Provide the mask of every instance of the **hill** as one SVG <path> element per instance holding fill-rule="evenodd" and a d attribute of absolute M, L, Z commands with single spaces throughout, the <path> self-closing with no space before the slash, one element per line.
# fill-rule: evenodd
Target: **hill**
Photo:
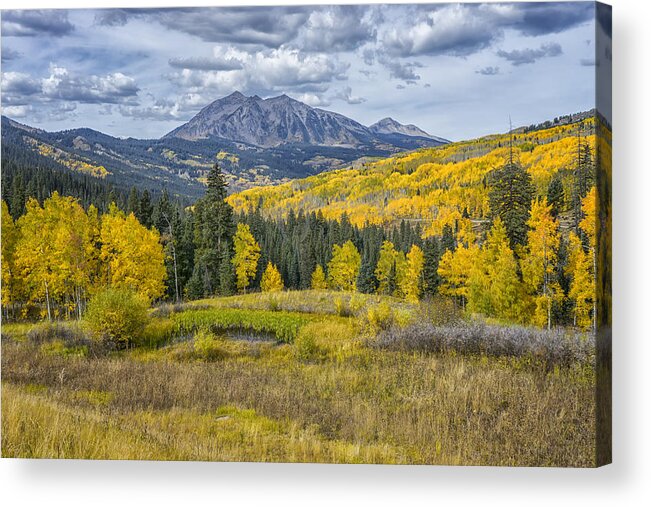
<path fill-rule="evenodd" d="M 325 218 L 339 218 L 345 213 L 353 224 L 394 224 L 402 220 L 422 223 L 425 236 L 440 235 L 445 225 L 455 226 L 460 219 L 467 218 L 476 226 L 484 221 L 489 213 L 487 177 L 491 171 L 505 164 L 509 156 L 509 134 L 507 133 L 420 150 L 366 163 L 356 168 L 333 171 L 272 187 L 255 188 L 230 196 L 229 201 L 237 211 L 250 211 L 259 206 L 265 215 L 283 217 L 291 211 L 321 211 Z M 531 174 L 538 195 L 546 195 L 550 180 L 558 173 L 562 181 L 566 197 L 571 195 L 572 175 L 574 169 L 578 135 L 594 149 L 595 137 L 595 115 L 580 113 L 546 124 L 522 128 L 513 134 L 513 147 L 517 161 Z"/>
<path fill-rule="evenodd" d="M 133 186 L 155 192 L 165 189 L 180 197 L 194 199 L 203 193 L 203 182 L 212 165 L 218 160 L 226 176 L 231 193 L 253 187 L 276 184 L 347 166 L 367 157 L 383 157 L 402 151 L 441 144 L 448 141 L 428 134 L 411 125 L 404 126 L 396 122 L 379 133 L 342 115 L 314 108 L 285 96 L 263 100 L 258 97 L 248 97 L 236 92 L 211 104 L 188 122 L 159 139 L 117 138 L 89 128 L 80 128 L 48 133 L 2 116 L 2 144 L 7 147 L 3 155 L 11 160 L 28 158 L 34 155 L 47 158 L 70 171 L 81 173 L 104 180 L 119 188 Z"/>

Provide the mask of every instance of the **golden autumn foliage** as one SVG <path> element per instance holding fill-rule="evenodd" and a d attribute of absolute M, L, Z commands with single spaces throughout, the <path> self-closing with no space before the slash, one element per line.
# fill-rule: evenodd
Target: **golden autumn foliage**
<path fill-rule="evenodd" d="M 487 219 L 489 215 L 487 179 L 490 172 L 504 165 L 509 156 L 508 133 L 424 149 L 365 164 L 361 167 L 332 171 L 275 186 L 255 188 L 229 196 L 228 200 L 236 212 L 251 211 L 261 204 L 263 213 L 269 216 L 284 217 L 292 210 L 321 211 L 326 219 L 339 219 L 345 213 L 354 225 L 361 226 L 368 222 L 374 224 L 392 224 L 402 219 L 424 220 L 424 236 L 440 235 L 445 225 L 453 226 L 460 221 L 465 221 L 463 229 L 466 233 L 471 234 L 471 220 Z M 584 134 L 582 140 L 595 148 L 594 119 L 590 118 L 576 124 L 559 126 L 527 133 L 515 133 L 515 144 L 519 162 L 530 174 L 538 197 L 545 195 L 550 181 L 556 174 L 560 174 L 565 193 L 570 196 L 576 146 L 575 135 L 579 126 Z M 471 219 L 463 219 L 464 209 Z"/>
<path fill-rule="evenodd" d="M 348 291 L 355 291 L 357 287 L 356 283 L 361 263 L 361 256 L 352 241 L 348 241 L 342 245 L 334 245 L 333 250 L 333 255 L 328 265 L 328 281 L 330 288 L 337 290 Z"/>
<path fill-rule="evenodd" d="M 424 253 L 418 245 L 413 245 L 406 257 L 407 264 L 406 269 L 406 274 L 403 280 L 401 290 L 405 297 L 408 301 L 417 302 L 419 299 L 421 294 L 423 283 Z"/>
<path fill-rule="evenodd" d="M 234 238 L 234 248 L 235 252 L 232 261 L 235 268 L 237 288 L 241 291 L 246 290 L 257 271 L 258 262 L 260 257 L 260 247 L 253 236 L 249 226 L 245 224 L 238 223 L 236 232 Z"/>
<path fill-rule="evenodd" d="M 275 265 L 269 262 L 262 276 L 260 285 L 262 292 L 274 292 L 283 291 L 284 285 L 281 274 Z"/>
<path fill-rule="evenodd" d="M 327 288 L 327 283 L 323 267 L 318 263 L 311 277 L 311 288 L 315 290 L 323 290 Z"/>
<path fill-rule="evenodd" d="M 4 199 L 1 204 L 1 229 L 2 233 L 1 250 L 2 290 L 2 304 L 5 308 L 14 301 L 14 295 L 16 282 L 15 275 L 15 251 L 17 236 L 17 230 Z"/>
<path fill-rule="evenodd" d="M 533 323 L 539 326 L 551 327 L 551 313 L 554 300 L 559 300 L 563 298 L 562 290 L 553 277 L 558 260 L 558 252 L 560 244 L 560 236 L 558 223 L 552 216 L 552 206 L 547 204 L 547 199 L 543 198 L 532 203 L 530 218 L 528 222 L 529 229 L 527 243 L 521 259 L 521 268 L 524 282 L 528 291 L 532 295 L 535 306 Z"/>
<path fill-rule="evenodd" d="M 165 290 L 166 271 L 164 263 L 164 253 L 159 234 L 155 229 L 148 229 L 139 223 L 133 213 L 126 215 L 112 203 L 107 214 L 102 217 L 100 238 L 101 242 L 100 257 L 105 268 L 105 280 L 108 286 L 133 290 L 151 301 L 161 296 Z"/>

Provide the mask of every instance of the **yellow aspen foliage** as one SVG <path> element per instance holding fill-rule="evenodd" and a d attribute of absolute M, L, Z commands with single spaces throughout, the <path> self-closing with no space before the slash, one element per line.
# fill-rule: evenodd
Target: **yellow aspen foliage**
<path fill-rule="evenodd" d="M 461 302 L 464 307 L 468 297 L 468 279 L 474 265 L 475 260 L 480 254 L 479 248 L 475 243 L 468 246 L 460 245 L 454 252 L 447 250 L 443 255 L 440 261 L 438 269 L 438 273 L 442 280 L 439 289 L 441 294 L 460 298 Z"/>
<path fill-rule="evenodd" d="M 396 264 L 398 260 L 398 254 L 392 242 L 385 240 L 382 244 L 380 249 L 379 256 L 375 272 L 376 279 L 378 280 L 378 294 L 391 294 L 392 290 L 390 286 L 390 279 L 392 271 L 396 266 L 396 271 L 397 273 L 397 268 Z M 396 281 L 394 278 L 393 282 L 395 285 Z"/>
<path fill-rule="evenodd" d="M 592 324 L 590 312 L 593 305 L 595 294 L 595 288 L 594 277 L 592 273 L 592 262 L 590 256 L 584 250 L 580 238 L 573 232 L 569 234 L 568 261 L 565 271 L 571 278 L 570 288 L 568 296 L 574 303 L 574 324 L 586 330 L 590 328 Z"/>
<path fill-rule="evenodd" d="M 335 290 L 350 291 L 355 291 L 357 287 L 356 283 L 361 263 L 361 257 L 355 245 L 349 240 L 341 246 L 339 245 L 334 245 L 332 258 L 328 264 L 328 278 L 329 286 Z"/>
<path fill-rule="evenodd" d="M 42 208 L 36 200 L 32 199 L 27 203 L 25 215 L 19 219 L 20 238 L 16 247 L 16 267 L 25 286 L 26 294 L 30 302 L 45 302 L 48 320 L 52 318 L 52 305 L 56 303 L 63 304 L 67 310 L 77 307 L 77 317 L 81 316 L 82 305 L 87 293 L 90 289 L 97 259 L 96 244 L 97 235 L 88 216 L 74 198 L 61 196 L 55 191 L 51 197 L 45 200 Z"/>
<path fill-rule="evenodd" d="M 402 283 L 402 291 L 405 297 L 408 301 L 417 302 L 421 294 L 423 283 L 423 279 L 424 255 L 422 250 L 419 246 L 414 244 L 406 256 L 407 264 L 406 274 Z"/>
<path fill-rule="evenodd" d="M 498 216 L 495 220 L 482 249 L 472 260 L 472 265 L 467 282 L 468 286 L 468 310 L 505 320 L 517 321 L 522 319 L 521 308 L 521 286 L 517 273 L 517 262 L 509 244 L 507 232 L 502 221 Z"/>
<path fill-rule="evenodd" d="M 321 265 L 318 263 L 311 277 L 311 288 L 315 290 L 322 290 L 327 288 L 327 284 L 325 274 L 323 269 Z"/>
<path fill-rule="evenodd" d="M 102 245 L 100 255 L 105 274 L 105 282 L 108 286 L 118 288 L 127 288 L 146 298 L 149 302 L 163 295 L 165 289 L 166 269 L 164 263 L 164 253 L 159 234 L 155 229 L 148 229 L 139 223 L 133 213 L 127 216 L 112 203 L 107 214 L 102 216 L 100 237 Z"/>
<path fill-rule="evenodd" d="M 260 285 L 262 292 L 274 292 L 283 291 L 284 285 L 281 274 L 275 265 L 269 262 L 262 276 Z"/>
<path fill-rule="evenodd" d="M 2 199 L 1 210 L 1 230 L 2 234 L 1 249 L 2 291 L 2 306 L 6 307 L 14 302 L 15 298 L 15 287 L 17 280 L 14 274 L 14 256 L 18 231 L 10 214 L 6 203 Z"/>
<path fill-rule="evenodd" d="M 561 288 L 553 277 L 558 260 L 558 251 L 560 244 L 560 236 L 558 228 L 558 223 L 552 216 L 552 206 L 547 204 L 546 198 L 533 201 L 528 222 L 527 244 L 523 250 L 520 263 L 523 281 L 529 294 L 533 296 L 535 307 L 533 322 L 536 326 L 551 328 L 551 319 L 553 302 L 563 297 Z"/>
<path fill-rule="evenodd" d="M 235 268 L 237 288 L 241 291 L 246 290 L 257 271 L 258 262 L 260 257 L 260 247 L 247 224 L 238 223 L 236 233 L 234 237 L 234 247 L 235 253 L 232 262 Z"/>

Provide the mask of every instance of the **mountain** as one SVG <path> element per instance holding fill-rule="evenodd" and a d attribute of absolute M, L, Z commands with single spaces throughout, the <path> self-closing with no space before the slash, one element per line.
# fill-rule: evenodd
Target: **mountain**
<path fill-rule="evenodd" d="M 403 151 L 439 145 L 447 141 L 426 134 L 414 126 L 394 126 L 392 131 L 377 132 L 343 115 L 311 107 L 285 95 L 267 99 L 235 93 L 209 104 L 188 122 L 159 139 L 117 138 L 89 128 L 79 128 L 55 132 L 49 132 L 22 124 L 2 116 L 3 160 L 47 159 L 63 170 L 77 172 L 102 179 L 118 188 L 137 187 L 159 193 L 164 187 L 174 194 L 192 199 L 203 194 L 203 181 L 216 160 L 224 171 L 231 193 L 253 187 L 275 184 L 357 164 L 374 157 L 384 157 Z M 408 135 L 403 132 L 414 132 L 420 135 Z"/>
<path fill-rule="evenodd" d="M 310 106 L 284 95 L 267 99 L 262 99 L 256 95 L 248 97 L 239 92 L 235 92 L 225 97 L 215 101 L 207 106 L 188 122 L 167 134 L 164 138 L 180 138 L 193 141 L 204 139 L 223 139 L 245 143 L 260 147 L 268 148 L 291 144 L 303 145 L 349 147 L 353 148 L 361 146 L 374 147 L 393 145 L 393 149 L 408 149 L 427 145 L 433 146 L 449 142 L 443 139 L 431 136 L 413 125 L 404 126 L 390 119 L 390 125 L 384 120 L 375 125 L 376 129 L 367 127 L 343 115 Z M 383 134 L 397 134 L 408 137 L 392 141 Z M 409 137 L 420 138 L 416 144 Z"/>
<path fill-rule="evenodd" d="M 370 131 L 376 134 L 399 134 L 408 136 L 428 138 L 441 143 L 441 144 L 450 143 L 446 139 L 429 134 L 415 125 L 411 124 L 404 125 L 389 117 L 387 117 L 377 122 L 369 127 Z"/>
<path fill-rule="evenodd" d="M 509 146 L 513 142 L 513 156 L 531 175 L 537 198 L 546 196 L 552 177 L 560 178 L 565 196 L 572 196 L 576 168 L 577 136 L 590 145 L 595 154 L 597 119 L 593 111 L 561 117 L 551 121 L 518 129 L 516 134 L 502 133 L 394 155 L 387 158 L 368 161 L 363 165 L 327 172 L 284 184 L 249 189 L 228 197 L 236 212 L 250 211 L 260 208 L 264 216 L 276 218 L 286 216 L 288 212 L 321 213 L 329 219 L 345 216 L 351 223 L 360 227 L 367 223 L 400 227 L 402 220 L 419 225 L 425 235 L 441 235 L 445 225 L 471 233 L 480 233 L 489 221 L 489 184 L 491 171 L 507 163 L 512 155 Z M 564 213 L 560 225 L 567 231 L 570 221 Z M 610 139 L 603 128 L 604 140 Z"/>

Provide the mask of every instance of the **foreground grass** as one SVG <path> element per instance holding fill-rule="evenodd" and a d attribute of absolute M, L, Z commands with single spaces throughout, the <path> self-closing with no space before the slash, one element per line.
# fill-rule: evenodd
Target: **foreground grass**
<path fill-rule="evenodd" d="M 2 452 L 4 457 L 34 457 L 362 463 L 407 463 L 532 466 L 594 466 L 595 437 L 594 371 L 586 363 L 546 369 L 524 357 L 492 357 L 445 352 L 370 347 L 357 319 L 348 317 L 335 306 L 326 308 L 317 316 L 324 294 L 311 290 L 302 299 L 298 293 L 284 294 L 273 313 L 283 320 L 304 305 L 305 320 L 292 343 L 252 339 L 234 332 L 204 337 L 200 348 L 193 337 L 163 341 L 154 339 L 172 332 L 176 317 L 209 314 L 223 308 L 251 311 L 250 319 L 268 315 L 261 294 L 211 300 L 190 312 L 184 307 L 156 317 L 151 325 L 151 345 L 131 350 L 81 353 L 46 333 L 33 333 L 23 325 L 3 327 L 2 358 Z M 354 306 L 379 304 L 378 300 L 346 302 Z"/>
<path fill-rule="evenodd" d="M 256 414 L 254 410 L 244 410 L 231 406 L 225 406 L 207 413 L 174 409 L 167 411 L 140 411 L 124 415 L 114 415 L 100 410 L 95 406 L 73 406 L 49 399 L 44 389 L 22 388 L 4 383 L 2 395 L 3 414 L 2 421 L 2 457 L 44 458 L 172 460 L 217 461 L 254 461 L 358 463 L 367 462 L 399 462 L 403 460 L 389 445 L 357 445 L 324 439 L 312 429 L 302 429 L 295 423 L 278 422 Z"/>

